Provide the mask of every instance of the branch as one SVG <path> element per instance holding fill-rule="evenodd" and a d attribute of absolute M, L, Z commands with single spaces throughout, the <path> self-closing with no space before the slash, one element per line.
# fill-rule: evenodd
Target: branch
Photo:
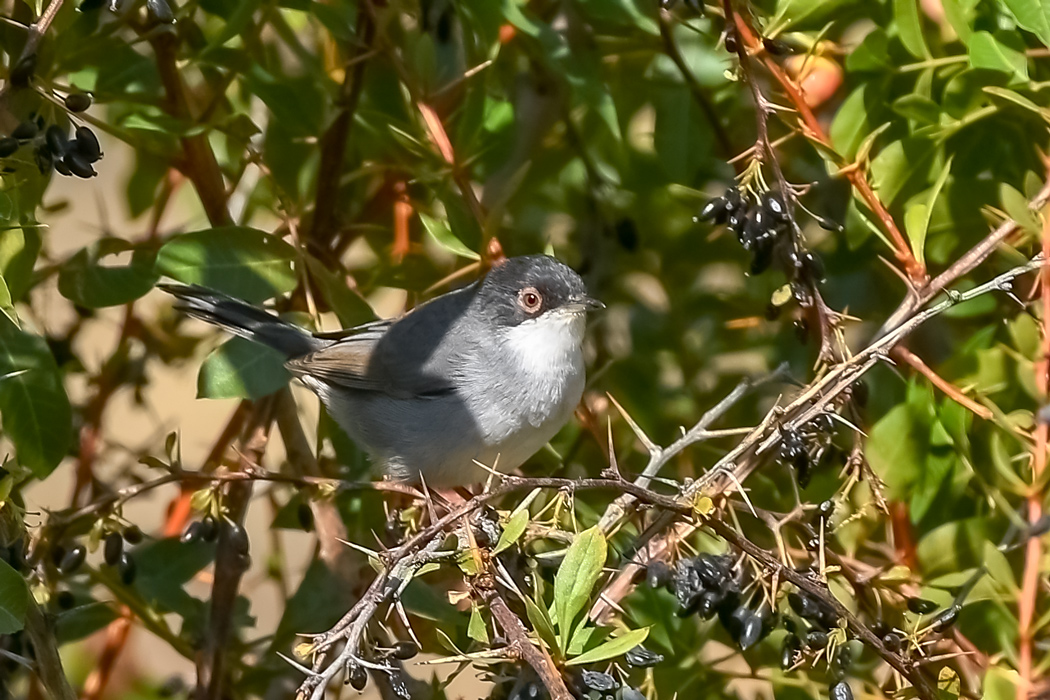
<path fill-rule="evenodd" d="M 717 404 L 703 415 L 699 421 L 680 438 L 665 449 L 653 444 L 626 413 L 621 412 L 634 430 L 636 435 L 648 449 L 650 456 L 649 461 L 641 473 L 634 481 L 634 485 L 641 488 L 647 488 L 653 478 L 667 462 L 689 446 L 717 435 L 708 430 L 709 426 L 720 418 L 750 390 L 763 384 L 782 378 L 786 374 L 787 366 L 783 365 L 774 372 L 755 382 L 748 380 L 742 381 Z M 628 515 L 637 499 L 634 495 L 625 492 L 609 505 L 598 523 L 598 527 L 606 534 L 610 533 L 620 521 Z"/>
<path fill-rule="evenodd" d="M 572 700 L 573 697 L 566 687 L 562 677 L 546 649 L 533 643 L 519 617 L 510 610 L 506 602 L 491 583 L 481 590 L 481 598 L 488 606 L 493 616 L 505 633 L 513 648 L 534 670 L 553 700 Z"/>
<path fill-rule="evenodd" d="M 882 337 L 908 318 L 918 309 L 923 307 L 957 280 L 974 269 L 994 252 L 1000 244 L 1019 229 L 1019 225 L 1014 220 L 1007 220 L 1001 224 L 948 268 L 924 286 L 910 293 L 907 297 L 882 326 L 875 337 Z M 1042 209 L 1050 200 L 1050 180 L 1048 180 L 1037 195 L 1029 204 L 1032 209 Z"/>
<path fill-rule="evenodd" d="M 926 310 L 917 313 L 847 361 L 835 366 L 811 384 L 785 407 L 774 407 L 760 424 L 711 468 L 684 490 L 677 500 L 683 503 L 691 503 L 703 496 L 714 498 L 731 494 L 738 489 L 743 482 L 776 448 L 785 432 L 796 430 L 824 412 L 835 409 L 838 398 L 872 367 L 885 357 L 894 346 L 919 326 L 955 305 L 993 291 L 1010 291 L 1012 280 L 1042 266 L 1042 256 L 1037 257 L 963 293 L 953 292 L 942 302 Z M 629 592 L 635 579 L 649 560 L 662 558 L 671 550 L 673 543 L 690 535 L 696 527 L 689 523 L 676 523 L 673 514 L 665 513 L 657 518 L 640 538 L 635 557 L 612 578 L 605 591 L 589 613 L 591 620 L 599 620 L 610 613 L 614 605 Z"/>
<path fill-rule="evenodd" d="M 248 568 L 250 561 L 238 542 L 231 535 L 235 528 L 242 528 L 252 489 L 251 480 L 229 483 L 224 503 L 226 510 L 224 521 L 220 524 L 215 559 L 215 571 L 210 603 L 205 648 L 197 662 L 197 697 L 201 700 L 219 700 L 224 697 L 225 665 L 232 626 L 232 619 L 241 578 Z M 241 472 L 249 472 L 261 461 L 268 437 L 273 400 L 269 397 L 255 404 L 242 445 L 242 455 L 239 466 Z"/>
<path fill-rule="evenodd" d="M 363 79 L 368 57 L 373 54 L 372 45 L 375 34 L 375 24 L 365 2 L 360 6 L 357 16 L 357 33 L 358 45 L 346 63 L 344 77 L 339 97 L 340 112 L 319 140 L 320 161 L 314 210 L 310 226 L 306 234 L 306 239 L 320 244 L 326 242 L 336 231 L 336 209 L 343 165 L 354 116 L 358 106 L 363 86 Z"/>
<path fill-rule="evenodd" d="M 63 4 L 63 0 L 50 0 L 47 7 L 37 21 L 28 27 L 29 31 L 26 43 L 16 64 L 36 53 L 37 48 L 42 38 L 49 28 L 57 14 Z"/>
<path fill-rule="evenodd" d="M 221 226 L 233 223 L 228 209 L 226 188 L 222 173 L 208 139 L 208 130 L 181 138 L 185 159 L 181 167 L 194 186 L 211 226 Z M 190 110 L 188 94 L 177 65 L 178 36 L 172 31 L 163 31 L 153 35 L 150 42 L 154 49 L 159 74 L 166 93 L 167 111 L 174 117 L 190 125 L 197 123 Z"/>
<path fill-rule="evenodd" d="M 1043 557 L 1041 538 L 1031 536 L 1026 544 L 1022 583 L 1018 605 L 1018 670 L 1020 678 L 1016 692 L 1017 700 L 1024 700 L 1034 694 L 1035 681 L 1033 663 L 1034 621 L 1040 585 L 1040 569 Z M 1047 216 L 1050 212 L 1043 211 L 1042 250 L 1044 261 L 1040 274 L 1042 312 L 1041 327 L 1041 355 L 1034 368 L 1035 380 L 1042 402 L 1046 403 L 1050 385 L 1050 220 Z M 1026 498 L 1029 523 L 1033 525 L 1043 516 L 1042 506 L 1046 488 L 1042 475 L 1046 468 L 1048 441 L 1050 430 L 1045 420 L 1038 420 L 1035 432 L 1035 443 L 1032 448 L 1032 481 Z"/>
<path fill-rule="evenodd" d="M 37 674 L 51 700 L 77 700 L 77 696 L 65 675 L 52 625 L 30 593 L 25 622 L 25 630 L 32 642 L 35 653 Z"/>
<path fill-rule="evenodd" d="M 340 581 L 350 590 L 360 579 L 360 569 L 357 562 L 353 561 L 352 551 L 343 544 L 348 538 L 348 532 L 333 499 L 311 498 L 310 504 L 319 545 L 319 557 Z M 296 472 L 320 478 L 321 470 L 307 440 L 290 390 L 286 386 L 278 396 L 276 410 L 277 425 L 286 449 L 288 460 Z"/>

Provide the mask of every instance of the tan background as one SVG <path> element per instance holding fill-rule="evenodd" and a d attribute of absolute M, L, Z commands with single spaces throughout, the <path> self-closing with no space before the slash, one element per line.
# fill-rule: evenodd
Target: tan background
<path fill-rule="evenodd" d="M 196 400 L 196 372 L 208 348 L 192 361 L 175 367 L 150 362 L 147 368 L 149 384 L 144 393 L 145 407 L 135 404 L 130 387 L 120 388 L 108 403 L 102 425 L 102 441 L 95 471 L 103 479 L 121 470 L 130 457 L 116 445 L 162 453 L 165 434 L 179 432 L 185 466 L 198 469 L 236 405 L 236 400 Z M 55 175 L 45 198 L 45 207 L 57 211 L 40 215 L 49 228 L 44 234 L 44 249 L 52 261 L 60 261 L 108 232 L 133 240 L 147 225 L 144 220 L 130 221 L 123 200 L 133 158 L 128 146 L 99 134 L 106 156 L 97 166 L 99 176 L 88 181 Z M 242 592 L 249 597 L 256 627 L 246 632 L 249 640 L 273 633 L 284 607 L 283 593 L 265 574 L 265 564 L 273 547 L 269 527 L 273 514 L 268 504 L 258 502 L 264 488 L 256 488 L 247 522 L 252 544 L 252 566 L 242 582 Z M 194 666 L 144 629 L 136 627 L 123 651 L 105 697 L 115 697 L 136 676 L 162 680 L 176 674 L 193 684 Z M 101 310 L 85 326 L 76 349 L 90 376 L 96 373 L 117 345 L 124 310 L 117 307 Z M 27 496 L 30 526 L 40 523 L 40 512 L 70 506 L 73 464 L 68 458 L 50 479 L 31 488 Z M 42 310 L 42 317 L 25 319 L 39 331 L 61 335 L 73 320 L 68 302 L 60 297 L 54 277 L 34 291 L 34 308 Z M 129 502 L 123 514 L 149 534 L 159 534 L 176 487 L 164 487 Z M 288 565 L 288 589 L 294 593 L 316 546 L 312 534 L 280 530 L 274 533 Z M 161 234 L 208 227 L 190 187 L 184 187 L 160 226 Z M 80 682 L 94 664 L 103 639 L 101 634 L 63 652 L 69 673 Z M 370 301 L 382 316 L 396 315 L 403 309 L 405 293 L 391 289 L 378 292 Z M 294 392 L 308 426 L 316 422 L 317 402 L 309 392 L 297 386 Z M 479 698 L 486 694 L 473 688 L 469 671 L 454 684 L 450 697 Z M 266 452 L 264 465 L 274 470 L 285 457 L 280 438 L 275 433 Z M 187 586 L 191 594 L 206 600 L 210 591 L 210 568 Z M 73 402 L 80 403 L 91 393 L 80 374 L 66 384 Z M 144 310 L 169 302 L 164 294 L 154 290 L 136 304 Z M 342 696 L 359 696 L 354 690 L 340 686 Z M 360 697 L 379 697 L 371 689 Z M 102 554 L 94 553 L 88 561 L 97 562 Z M 251 222 L 266 229 L 266 222 Z"/>

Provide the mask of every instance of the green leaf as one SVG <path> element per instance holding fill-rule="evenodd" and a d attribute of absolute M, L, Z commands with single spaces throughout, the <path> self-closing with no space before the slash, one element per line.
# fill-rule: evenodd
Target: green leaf
<path fill-rule="evenodd" d="M 335 313 L 344 328 L 350 328 L 377 319 L 375 312 L 364 298 L 348 285 L 346 276 L 330 270 L 312 255 L 306 255 L 304 259 L 306 263 L 312 279 L 317 283 L 325 300 Z"/>
<path fill-rule="evenodd" d="M 527 615 L 534 629 L 540 638 L 545 642 L 552 653 L 556 653 L 560 649 L 551 619 L 544 607 L 535 603 L 532 599 L 526 596 L 523 599 Z"/>
<path fill-rule="evenodd" d="M 829 132 L 832 145 L 837 152 L 847 159 L 852 159 L 856 154 L 867 133 L 871 130 L 870 121 L 872 110 L 869 97 L 874 91 L 874 87 L 869 83 L 865 83 L 852 92 L 842 103 L 832 122 Z"/>
<path fill-rule="evenodd" d="M 1028 80 L 1027 59 L 1022 49 L 1018 50 L 1009 47 L 990 33 L 985 31 L 978 31 L 971 36 L 968 44 L 970 65 L 974 68 L 984 68 L 1010 74 L 1015 81 L 1023 82 Z"/>
<path fill-rule="evenodd" d="M 63 296 L 82 306 L 93 308 L 121 305 L 139 298 L 151 290 L 159 277 L 154 268 L 154 255 L 149 251 L 135 248 L 128 242 L 114 238 L 104 238 L 84 248 L 62 265 L 59 274 L 58 289 Z M 105 265 L 101 263 L 105 257 L 133 250 L 129 263 L 125 265 Z"/>
<path fill-rule="evenodd" d="M 32 272 L 41 247 L 41 240 L 39 232 L 36 227 L 27 226 L 0 230 L 0 273 L 6 281 L 12 301 L 20 301 L 31 285 Z"/>
<path fill-rule="evenodd" d="M 258 303 L 293 290 L 298 282 L 291 263 L 296 259 L 296 251 L 292 246 L 278 237 L 257 229 L 238 226 L 230 226 L 176 235 L 158 251 L 156 266 L 158 272 L 188 284 L 197 284 L 230 294 L 251 303 Z"/>
<path fill-rule="evenodd" d="M 571 633 L 573 621 L 585 606 L 599 577 L 607 555 L 607 544 L 603 534 L 597 527 L 593 527 L 577 535 L 568 549 L 555 577 L 554 588 L 554 603 L 562 648 L 567 648 Z"/>
<path fill-rule="evenodd" d="M 514 513 L 509 519 L 501 534 L 498 542 L 491 554 L 497 554 L 514 544 L 521 536 L 525 531 L 529 522 L 530 516 L 528 509 L 523 509 Z"/>
<path fill-rule="evenodd" d="M 275 350 L 243 338 L 234 337 L 210 353 L 202 365 L 198 376 L 197 393 L 198 398 L 222 399 L 227 398 L 244 398 L 257 399 L 279 390 L 290 381 L 291 376 L 284 366 L 285 358 Z"/>
<path fill-rule="evenodd" d="M 622 655 L 645 641 L 649 632 L 649 627 L 629 631 L 616 638 L 611 639 L 588 651 L 567 661 L 566 666 L 580 665 L 604 661 Z"/>
<path fill-rule="evenodd" d="M 980 563 L 985 540 L 985 518 L 971 518 L 942 525 L 931 531 L 918 542 L 916 552 L 925 576 L 931 578 L 976 566 Z"/>
<path fill-rule="evenodd" d="M 857 0 L 778 0 L 774 17 L 770 22 L 770 26 L 776 26 L 780 32 L 787 28 L 794 30 L 818 26 L 842 9 L 846 5 L 853 4 Z"/>
<path fill-rule="evenodd" d="M 62 382 L 62 377 L 46 342 L 42 337 L 21 331 L 4 316 L 0 320 L 0 417 L 5 435 L 14 443 L 20 462 L 31 469 L 39 479 L 49 475 L 66 454 L 72 438 L 72 410 Z"/>
<path fill-rule="evenodd" d="M 1020 26 L 1036 35 L 1044 45 L 1050 46 L 1050 0 L 1002 0 L 1002 2 L 1014 17 Z"/>
<path fill-rule="evenodd" d="M 910 241 L 913 253 L 920 263 L 925 265 L 925 243 L 935 202 L 946 182 L 951 168 L 952 158 L 949 158 L 925 201 L 911 205 L 905 212 L 905 228 Z"/>
<path fill-rule="evenodd" d="M 11 634 L 23 629 L 25 616 L 29 603 L 29 591 L 24 578 L 14 569 L 4 561 L 0 559 L 0 634 Z"/>
<path fill-rule="evenodd" d="M 928 442 L 929 425 L 916 415 L 908 405 L 900 404 L 891 409 L 871 430 L 869 439 L 865 445 L 865 453 L 874 471 L 887 484 L 892 498 L 906 498 L 924 466 Z"/>
<path fill-rule="evenodd" d="M 1020 192 L 1008 184 L 1004 182 L 999 185 L 1000 200 L 1005 211 L 1027 234 L 1038 237 L 1041 233 L 1042 226 L 1038 216 L 1030 207 L 1028 199 Z"/>
<path fill-rule="evenodd" d="M 930 139 L 919 137 L 908 137 L 902 140 L 896 141 L 883 148 L 871 161 L 870 168 L 872 183 L 885 204 L 891 204 L 906 186 L 914 180 L 925 181 L 937 149 L 935 144 Z"/>
<path fill-rule="evenodd" d="M 972 0 L 941 0 L 946 18 L 958 36 L 964 43 L 968 43 L 969 38 L 972 34 L 973 8 L 976 3 Z"/>
<path fill-rule="evenodd" d="M 485 644 L 489 644 L 489 637 L 487 627 L 479 609 L 478 605 L 472 605 L 470 618 L 468 623 L 467 634 L 470 639 Z"/>
<path fill-rule="evenodd" d="M 987 86 L 982 89 L 987 93 L 993 96 L 1012 103 L 1036 114 L 1045 119 L 1050 119 L 1050 113 L 1045 109 L 1040 107 L 1031 100 L 1012 90 L 995 86 Z"/>
<path fill-rule="evenodd" d="M 118 617 L 116 610 L 109 604 L 93 601 L 60 613 L 55 620 L 55 631 L 56 637 L 61 644 L 73 642 L 84 638 L 104 628 Z"/>
<path fill-rule="evenodd" d="M 894 0 L 894 12 L 899 36 L 906 50 L 916 58 L 920 59 L 929 57 L 930 53 L 924 38 L 918 4 L 918 0 Z"/>
<path fill-rule="evenodd" d="M 921 125 L 936 124 L 940 122 L 941 106 L 931 99 L 922 95 L 912 93 L 904 96 L 894 101 L 892 107 L 895 112 L 906 118 L 914 120 Z"/>
<path fill-rule="evenodd" d="M 205 542 L 183 543 L 176 536 L 146 543 L 134 549 L 131 554 L 136 563 L 138 572 L 134 586 L 151 606 L 156 606 L 158 612 L 174 612 L 185 618 L 200 613 L 201 602 L 184 590 L 183 586 L 214 559 L 215 547 Z"/>
<path fill-rule="evenodd" d="M 4 278 L 0 274 L 0 313 L 4 314 L 12 323 L 17 325 L 18 321 L 17 316 L 13 307 L 13 301 L 8 287 Z"/>
<path fill-rule="evenodd" d="M 713 143 L 710 129 L 705 127 L 693 96 L 685 86 L 668 86 L 657 90 L 655 102 L 656 121 L 653 133 L 653 146 L 667 177 L 672 181 L 689 181 L 694 177 L 697 164 L 709 157 Z"/>
<path fill-rule="evenodd" d="M 436 243 L 444 249 L 456 255 L 473 260 L 480 260 L 480 255 L 464 245 L 460 239 L 456 237 L 447 223 L 428 215 L 423 212 L 419 212 L 419 216 L 426 230 Z"/>

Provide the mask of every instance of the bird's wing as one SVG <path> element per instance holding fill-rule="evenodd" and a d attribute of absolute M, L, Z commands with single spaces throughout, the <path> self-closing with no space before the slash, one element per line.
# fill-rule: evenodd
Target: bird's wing
<path fill-rule="evenodd" d="M 300 377 L 308 375 L 327 383 L 351 389 L 370 391 L 384 391 L 383 382 L 370 371 L 372 353 L 382 334 L 364 333 L 348 336 L 326 347 L 303 356 L 293 358 L 286 362 L 286 366 L 293 375 Z"/>
<path fill-rule="evenodd" d="M 288 361 L 285 365 L 293 375 L 301 377 L 308 375 L 329 384 L 352 390 L 378 392 L 397 397 L 422 397 L 442 395 L 453 390 L 446 373 L 434 370 L 434 357 L 415 357 L 421 347 L 418 334 L 404 331 L 413 329 L 414 323 L 407 324 L 398 332 L 388 336 L 389 331 L 414 314 L 409 315 L 397 321 L 379 321 L 343 331 L 316 336 L 325 339 L 340 338 L 325 347 Z M 396 360 L 390 357 L 392 353 L 397 355 Z"/>

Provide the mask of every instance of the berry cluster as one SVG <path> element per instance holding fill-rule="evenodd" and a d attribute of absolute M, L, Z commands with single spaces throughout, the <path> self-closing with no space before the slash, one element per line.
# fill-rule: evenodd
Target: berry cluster
<path fill-rule="evenodd" d="M 200 520 L 189 523 L 182 533 L 180 540 L 183 544 L 193 544 L 198 542 L 211 543 L 216 541 L 220 533 L 220 527 L 225 529 L 224 535 L 232 550 L 236 559 L 234 563 L 242 570 L 247 570 L 250 565 L 250 540 L 244 527 L 237 523 L 224 519 L 220 521 L 211 515 L 206 515 Z"/>
<path fill-rule="evenodd" d="M 830 414 L 824 412 L 798 429 L 782 428 L 778 459 L 781 463 L 794 468 L 797 482 L 800 488 L 804 489 L 808 486 L 814 469 L 830 461 L 832 457 L 842 455 L 832 441 L 835 427 Z"/>
<path fill-rule="evenodd" d="M 750 648 L 767 636 L 776 626 L 776 616 L 769 606 L 761 602 L 752 607 L 752 596 L 745 595 L 742 580 L 744 572 L 736 567 L 729 556 L 703 553 L 694 558 L 681 559 L 673 571 L 660 561 L 652 562 L 647 568 L 647 582 L 652 587 L 666 587 L 676 595 L 679 603 L 678 615 L 683 618 L 696 614 L 705 621 L 717 617 L 733 641 L 743 650 Z"/>
<path fill-rule="evenodd" d="M 88 126 L 82 125 L 76 127 L 71 138 L 66 127 L 56 123 L 47 125 L 42 116 L 38 115 L 20 123 L 9 136 L 0 137 L 0 160 L 12 157 L 25 145 L 32 149 L 35 162 L 41 173 L 48 176 L 53 169 L 63 176 L 74 176 L 86 179 L 98 175 L 93 166 L 103 155 L 99 141 L 95 134 Z M 69 113 L 81 112 L 91 105 L 91 97 L 84 93 L 71 93 L 63 100 Z"/>
<path fill-rule="evenodd" d="M 750 270 L 754 276 L 767 270 L 773 261 L 776 247 L 781 241 L 790 239 L 790 219 L 785 201 L 780 194 L 768 190 L 756 199 L 750 192 L 742 192 L 738 187 L 729 187 L 723 196 L 713 199 L 706 204 L 695 219 L 699 221 L 711 221 L 716 224 L 725 224 L 736 233 L 738 242 L 753 255 Z"/>
<path fill-rule="evenodd" d="M 679 605 L 678 615 L 684 617 L 696 614 L 704 620 L 717 618 L 734 643 L 742 650 L 747 650 L 769 635 L 780 624 L 788 631 L 783 644 L 781 664 L 786 671 L 802 661 L 806 649 L 818 654 L 829 645 L 829 632 L 839 626 L 838 616 L 832 608 L 822 601 L 803 593 L 788 593 L 789 607 L 801 621 L 775 611 L 758 592 L 761 588 L 748 585 L 745 580 L 746 571 L 729 556 L 702 553 L 695 557 L 680 560 L 673 571 L 664 562 L 652 561 L 647 568 L 647 582 L 650 587 L 665 587 L 676 595 Z M 844 679 L 852 662 L 852 653 L 847 645 L 840 645 L 829 658 L 829 671 L 833 680 L 829 690 L 834 700 L 852 700 L 852 691 Z M 757 591 L 747 595 L 748 588 Z"/>
<path fill-rule="evenodd" d="M 143 532 L 136 526 L 132 525 L 121 531 L 113 530 L 103 539 L 103 560 L 105 565 L 116 569 L 122 583 L 128 587 L 133 583 L 137 572 L 137 566 L 131 552 L 125 550 L 124 543 L 137 544 L 143 541 Z M 55 543 L 50 550 L 51 561 L 61 575 L 68 576 L 77 573 L 86 561 L 87 549 L 82 543 L 75 541 L 67 543 Z"/>
<path fill-rule="evenodd" d="M 724 194 L 709 201 L 695 218 L 694 222 L 707 221 L 720 225 L 727 225 L 736 235 L 743 248 L 752 254 L 750 269 L 752 275 L 762 274 L 776 262 L 789 280 L 792 296 L 801 304 L 808 307 L 812 300 L 811 289 L 825 278 L 824 265 L 817 255 L 802 248 L 783 193 L 766 190 L 758 195 L 734 186 L 727 189 Z M 838 230 L 837 226 L 813 214 L 814 219 L 823 227 Z"/>

